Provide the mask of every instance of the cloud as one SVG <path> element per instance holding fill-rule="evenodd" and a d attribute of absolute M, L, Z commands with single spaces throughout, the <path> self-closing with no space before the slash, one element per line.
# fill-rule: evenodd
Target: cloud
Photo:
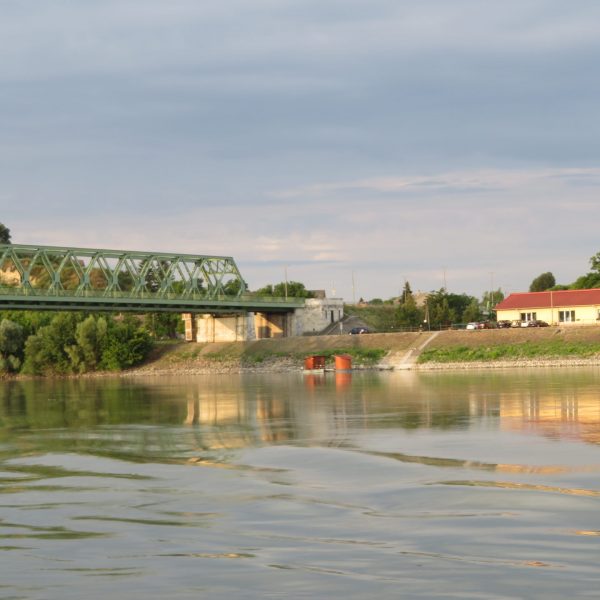
<path fill-rule="evenodd" d="M 272 195 L 276 198 L 305 198 L 322 197 L 333 194 L 358 192 L 384 194 L 452 193 L 457 194 L 515 190 L 533 186 L 543 186 L 551 188 L 561 187 L 588 186 L 597 187 L 600 183 L 600 168 L 554 168 L 510 170 L 506 169 L 490 169 L 430 175 L 395 177 L 382 177 L 341 182 L 321 183 L 285 190 L 275 191 Z"/>
<path fill-rule="evenodd" d="M 44 3 L 5 2 L 0 23 L 0 218 L 12 229 L 15 239 L 25 242 L 154 249 L 232 255 L 245 267 L 252 286 L 280 277 L 278 265 L 288 265 L 312 287 L 330 287 L 332 281 L 348 297 L 352 270 L 364 286 L 360 295 L 391 296 L 406 275 L 417 289 L 439 288 L 443 265 L 455 290 L 475 292 L 487 286 L 489 271 L 523 289 L 537 273 L 555 268 L 558 279 L 569 280 L 587 269 L 587 257 L 597 251 L 598 187 L 600 180 L 600 82 L 591 76 L 600 58 L 600 3 L 527 0 L 486 3 L 475 0 L 372 0 L 289 0 L 211 2 L 147 0 L 56 0 Z"/>

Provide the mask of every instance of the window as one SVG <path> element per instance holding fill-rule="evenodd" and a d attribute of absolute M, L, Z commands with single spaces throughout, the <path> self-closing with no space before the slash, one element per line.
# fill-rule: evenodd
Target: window
<path fill-rule="evenodd" d="M 575 311 L 573 310 L 568 310 L 566 311 L 560 311 L 558 312 L 559 318 L 559 322 L 574 322 L 575 320 Z"/>
<path fill-rule="evenodd" d="M 538 320 L 537 319 L 537 313 L 535 312 L 529 312 L 525 313 L 521 313 L 521 321 L 528 321 L 526 322 Z"/>

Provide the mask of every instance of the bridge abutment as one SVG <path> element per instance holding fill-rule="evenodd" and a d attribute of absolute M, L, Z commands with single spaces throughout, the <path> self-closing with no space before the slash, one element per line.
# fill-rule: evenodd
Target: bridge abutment
<path fill-rule="evenodd" d="M 319 333 L 343 318 L 343 301 L 339 299 L 307 299 L 305 307 L 286 312 L 273 312 L 261 311 L 241 313 L 205 314 L 183 313 L 182 318 L 185 323 L 185 340 L 203 343 L 212 342 L 247 341 L 258 339 L 273 339 Z"/>

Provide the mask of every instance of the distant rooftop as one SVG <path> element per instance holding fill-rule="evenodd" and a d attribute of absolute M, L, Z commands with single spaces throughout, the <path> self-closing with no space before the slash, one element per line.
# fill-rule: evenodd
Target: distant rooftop
<path fill-rule="evenodd" d="M 600 289 L 594 288 L 595 289 L 577 290 L 564 290 L 537 292 L 533 292 L 515 293 L 511 294 L 496 306 L 494 310 L 507 310 L 563 307 L 600 305 Z"/>

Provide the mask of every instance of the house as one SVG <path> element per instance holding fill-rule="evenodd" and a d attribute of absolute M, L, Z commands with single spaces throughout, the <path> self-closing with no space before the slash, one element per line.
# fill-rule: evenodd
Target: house
<path fill-rule="evenodd" d="M 498 320 L 545 321 L 550 324 L 577 324 L 581 325 L 600 324 L 600 289 L 585 289 L 583 290 L 562 290 L 511 294 L 495 307 Z"/>

